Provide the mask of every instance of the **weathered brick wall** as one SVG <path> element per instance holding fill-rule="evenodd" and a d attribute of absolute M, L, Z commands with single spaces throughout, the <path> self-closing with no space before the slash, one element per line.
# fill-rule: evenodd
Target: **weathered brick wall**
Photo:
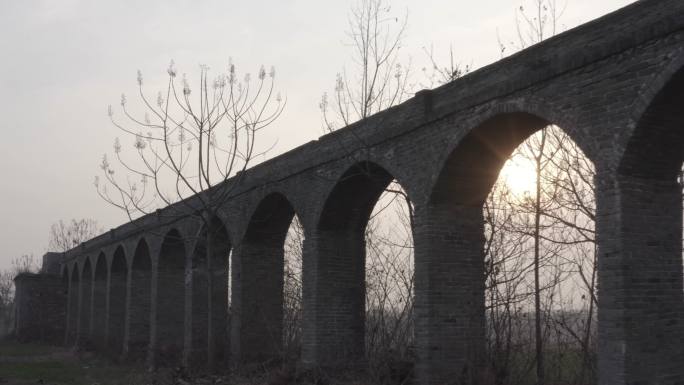
<path fill-rule="evenodd" d="M 684 98 L 684 71 L 680 70 L 654 98 L 646 111 L 640 118 L 617 172 L 604 172 L 597 176 L 597 230 L 600 236 L 599 275 L 599 331 L 600 335 L 599 366 L 600 381 L 605 384 L 638 383 L 665 383 L 672 384 L 684 381 L 684 326 L 684 290 L 682 278 L 682 186 L 676 181 L 682 166 L 684 132 L 681 128 L 684 117 L 681 102 Z"/>
<path fill-rule="evenodd" d="M 402 104 L 258 165 L 227 184 L 233 195 L 218 214 L 234 246 L 232 276 L 231 353 L 236 361 L 271 358 L 280 354 L 282 311 L 282 257 L 285 232 L 295 212 L 305 228 L 303 272 L 304 304 L 302 361 L 312 367 L 362 355 L 364 294 L 364 242 L 362 234 L 368 214 L 384 184 L 395 178 L 405 189 L 416 207 L 415 252 L 416 274 L 417 376 L 420 384 L 438 384 L 461 377 L 476 376 L 483 347 L 482 203 L 507 156 L 523 139 L 547 123 L 555 123 L 565 130 L 597 167 L 597 235 L 599 246 L 599 367 L 602 384 L 677 384 L 684 381 L 683 307 L 681 253 L 681 197 L 673 180 L 682 163 L 684 78 L 684 3 L 679 0 L 643 0 L 625 9 L 558 36 L 434 90 L 422 93 Z M 186 355 L 207 354 L 197 347 L 205 343 L 202 324 L 219 334 L 225 318 L 214 310 L 216 301 L 225 304 L 220 278 L 210 298 L 200 296 L 207 288 L 207 275 L 186 260 L 173 271 L 164 268 L 169 253 L 186 250 L 192 236 L 186 235 L 182 243 L 162 252 L 164 237 L 173 227 L 188 235 L 197 218 L 178 219 L 184 208 L 198 203 L 192 199 L 103 234 L 64 255 L 71 272 L 67 337 L 73 342 L 76 321 L 88 316 L 78 309 L 79 270 L 91 256 L 120 243 L 154 245 L 139 264 L 140 250 L 127 259 L 133 267 L 127 288 L 126 342 L 144 351 L 150 343 L 157 351 L 167 344 L 182 343 Z"/>
<path fill-rule="evenodd" d="M 446 204 L 434 204 L 416 207 L 414 236 L 416 252 L 415 291 L 416 332 L 417 350 L 426 356 L 416 366 L 416 375 L 427 383 L 440 383 L 448 376 L 456 376 L 458 383 L 476 383 L 482 363 L 485 343 L 484 278 L 484 231 L 481 207 Z"/>
<path fill-rule="evenodd" d="M 233 322 L 231 326 L 231 356 L 237 362 L 243 361 L 268 360 L 281 357 L 282 351 L 283 295 L 284 253 L 283 244 L 294 213 L 293 208 L 281 194 L 270 194 L 256 210 L 242 242 L 233 252 L 232 276 L 233 282 L 232 302 Z"/>
<path fill-rule="evenodd" d="M 15 296 L 15 304 L 16 336 L 21 341 L 40 342 L 54 344 L 63 344 L 65 330 L 66 304 L 66 289 L 63 284 L 62 278 L 57 274 L 38 274 L 24 273 L 17 276 L 14 281 L 16 289 Z"/>
<path fill-rule="evenodd" d="M 56 274 L 60 274 L 64 256 L 63 253 L 47 252 L 49 253 L 44 254 L 42 260 L 41 273 Z"/>

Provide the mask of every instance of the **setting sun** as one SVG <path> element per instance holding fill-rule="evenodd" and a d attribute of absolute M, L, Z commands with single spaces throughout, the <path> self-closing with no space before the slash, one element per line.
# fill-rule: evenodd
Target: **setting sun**
<path fill-rule="evenodd" d="M 517 196 L 534 195 L 536 180 L 535 164 L 532 161 L 521 156 L 514 156 L 505 163 L 501 170 L 499 177 L 501 181 L 503 181 L 510 190 L 512 194 Z"/>

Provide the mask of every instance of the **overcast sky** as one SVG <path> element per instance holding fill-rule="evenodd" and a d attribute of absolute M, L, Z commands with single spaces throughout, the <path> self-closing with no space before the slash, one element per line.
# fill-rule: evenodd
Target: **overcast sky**
<path fill-rule="evenodd" d="M 121 93 L 135 91 L 137 70 L 141 69 L 146 79 L 162 80 L 170 60 L 174 59 L 179 72 L 197 73 L 199 63 L 223 69 L 231 56 L 240 70 L 256 72 L 260 64 L 276 66 L 279 88 L 289 98 L 285 114 L 260 139 L 265 142 L 279 141 L 269 156 L 274 156 L 320 136 L 323 129 L 318 105 L 322 93 L 333 88 L 336 73 L 349 66 L 350 47 L 346 44 L 347 17 L 352 1 L 292 0 L 269 1 L 201 0 L 96 1 L 76 0 L 0 0 L 0 175 L 0 269 L 8 266 L 12 258 L 31 253 L 38 258 L 46 251 L 50 225 L 60 219 L 95 218 L 106 230 L 125 222 L 122 212 L 106 204 L 97 196 L 92 183 L 103 153 L 111 151 L 113 140 L 119 133 L 108 121 L 107 106 L 118 103 Z M 499 59 L 497 32 L 506 40 L 515 35 L 515 8 L 527 0 L 401 0 L 392 2 L 395 15 L 408 14 L 408 26 L 403 51 L 418 73 L 426 58 L 421 47 L 433 45 L 437 57 L 445 57 L 451 45 L 459 62 L 479 67 Z M 632 0 L 569 0 L 560 24 L 567 29 L 629 4 Z"/>

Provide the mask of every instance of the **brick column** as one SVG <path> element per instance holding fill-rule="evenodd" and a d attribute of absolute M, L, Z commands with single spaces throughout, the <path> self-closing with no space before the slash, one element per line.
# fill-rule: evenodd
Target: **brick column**
<path fill-rule="evenodd" d="M 132 268 L 129 272 L 129 284 L 127 288 L 127 331 L 124 348 L 124 356 L 134 361 L 138 361 L 145 358 L 150 344 L 151 288 L 152 275 L 149 265 L 142 264 L 137 267 L 135 260 Z M 149 256 L 141 256 L 137 258 L 147 258 L 146 264 L 149 264 Z"/>
<path fill-rule="evenodd" d="M 599 247 L 598 287 L 599 291 L 599 383 L 603 385 L 650 384 L 684 384 L 684 303 L 682 283 L 682 190 L 673 178 L 661 180 L 622 176 L 616 178 L 604 172 L 597 177 L 597 228 Z"/>
<path fill-rule="evenodd" d="M 267 236 L 263 233 L 261 238 L 246 239 L 233 251 L 232 278 L 231 359 L 234 364 L 245 362 L 262 362 L 279 357 L 282 352 L 283 294 L 283 271 L 284 267 L 283 252 L 284 235 Z"/>
<path fill-rule="evenodd" d="M 70 346 L 76 344 L 76 339 L 78 323 L 78 311 L 79 287 L 78 272 L 73 268 L 72 275 L 68 285 L 67 302 L 68 309 L 67 310 L 67 321 L 65 337 L 65 345 Z"/>
<path fill-rule="evenodd" d="M 415 334 L 417 351 L 416 376 L 418 384 L 436 384 L 453 383 L 466 384 L 477 383 L 485 345 L 484 276 L 484 236 L 482 208 L 478 206 L 461 206 L 444 203 L 437 205 L 430 205 L 416 208 L 414 236 L 415 244 Z"/>
<path fill-rule="evenodd" d="M 126 314 L 126 300 L 127 272 L 124 260 L 123 270 L 112 270 L 110 275 L 109 298 L 108 338 L 107 343 L 110 350 L 116 355 L 121 354 L 123 347 L 125 330 Z"/>
<path fill-rule="evenodd" d="M 365 242 L 363 230 L 318 230 L 307 236 L 304 243 L 303 256 L 303 311 L 302 360 L 304 365 L 310 367 L 340 367 L 359 364 L 363 361 L 364 345 L 365 311 Z"/>
<path fill-rule="evenodd" d="M 128 297 L 127 289 L 129 286 L 129 279 L 128 266 L 123 247 L 118 247 L 115 252 L 108 270 L 108 278 L 107 305 L 108 309 L 107 318 L 107 329 L 106 338 L 107 350 L 112 353 L 114 357 L 121 357 L 127 343 L 127 320 L 126 313 Z"/>
<path fill-rule="evenodd" d="M 198 250 L 193 256 L 191 269 L 190 273 L 192 277 L 189 287 L 189 302 L 188 304 L 190 328 L 186 332 L 186 358 L 187 364 L 191 367 L 200 367 L 205 365 L 207 360 L 207 334 L 206 330 L 207 322 L 207 281 L 205 261 L 204 250 Z"/>
<path fill-rule="evenodd" d="M 103 267 L 98 260 L 95 277 L 93 284 L 93 297 L 92 301 L 93 305 L 92 314 L 92 331 L 93 341 L 98 348 L 103 348 L 105 345 L 106 326 L 107 314 L 107 281 L 106 262 L 103 262 Z M 104 260 L 104 254 L 100 258 Z"/>
<path fill-rule="evenodd" d="M 86 262 L 79 284 L 80 284 L 79 289 L 80 294 L 79 303 L 79 315 L 77 335 L 77 344 L 81 346 L 88 346 L 91 341 L 92 292 L 92 276 L 89 262 Z"/>
<path fill-rule="evenodd" d="M 181 363 L 184 343 L 185 299 L 185 254 L 183 242 L 178 238 L 163 245 L 159 255 L 156 279 L 156 293 L 153 293 L 153 313 L 156 327 L 152 331 L 152 348 L 154 354 L 152 361 L 155 366 L 176 366 Z"/>
<path fill-rule="evenodd" d="M 185 360 L 190 367 L 205 367 L 211 369 L 211 365 L 220 367 L 225 364 L 227 335 L 227 310 L 228 302 L 227 273 L 226 264 L 229 257 L 230 246 L 224 237 L 213 236 L 211 241 L 213 245 L 212 249 L 211 260 L 207 260 L 205 241 L 201 240 L 198 248 L 194 251 L 189 268 L 190 281 L 186 284 L 190 292 L 186 293 L 188 312 L 186 319 L 189 327 L 186 327 L 186 339 Z"/>
<path fill-rule="evenodd" d="M 207 348 L 208 353 L 212 358 L 209 362 L 216 367 L 219 368 L 226 364 L 227 354 L 228 326 L 228 273 L 227 269 L 230 250 L 229 244 L 219 241 L 218 236 L 213 243 L 214 247 L 209 272 L 211 276 L 210 283 L 207 288 L 209 298 L 207 302 L 210 306 L 209 317 L 207 327 L 209 334 Z"/>

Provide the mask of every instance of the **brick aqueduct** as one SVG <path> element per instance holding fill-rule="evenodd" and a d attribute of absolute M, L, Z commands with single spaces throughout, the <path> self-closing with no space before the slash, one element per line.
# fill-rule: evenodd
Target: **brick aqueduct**
<path fill-rule="evenodd" d="M 196 258 L 203 245 L 196 243 L 199 223 L 172 215 L 176 208 L 172 206 L 107 232 L 62 255 L 47 254 L 42 274 L 17 277 L 17 332 L 20 337 L 51 336 L 70 345 L 85 342 L 153 363 L 171 359 L 242 363 L 266 360 L 280 353 L 282 330 L 283 241 L 295 212 L 304 226 L 302 364 L 311 367 L 333 365 L 363 356 L 364 326 L 364 228 L 370 212 L 384 187 L 395 178 L 414 202 L 416 383 L 424 384 L 454 382 L 475 372 L 485 344 L 482 204 L 508 155 L 528 136 L 551 122 L 563 128 L 594 163 L 599 257 L 598 367 L 600 384 L 684 384 L 684 298 L 682 276 L 682 195 L 677 180 L 684 156 L 684 0 L 642 0 L 611 14 L 564 33 L 436 89 L 420 92 L 407 102 L 304 145 L 244 172 L 235 194 L 216 219 L 216 260 L 209 264 Z M 230 249 L 232 257 L 231 310 L 229 319 L 226 265 Z"/>

